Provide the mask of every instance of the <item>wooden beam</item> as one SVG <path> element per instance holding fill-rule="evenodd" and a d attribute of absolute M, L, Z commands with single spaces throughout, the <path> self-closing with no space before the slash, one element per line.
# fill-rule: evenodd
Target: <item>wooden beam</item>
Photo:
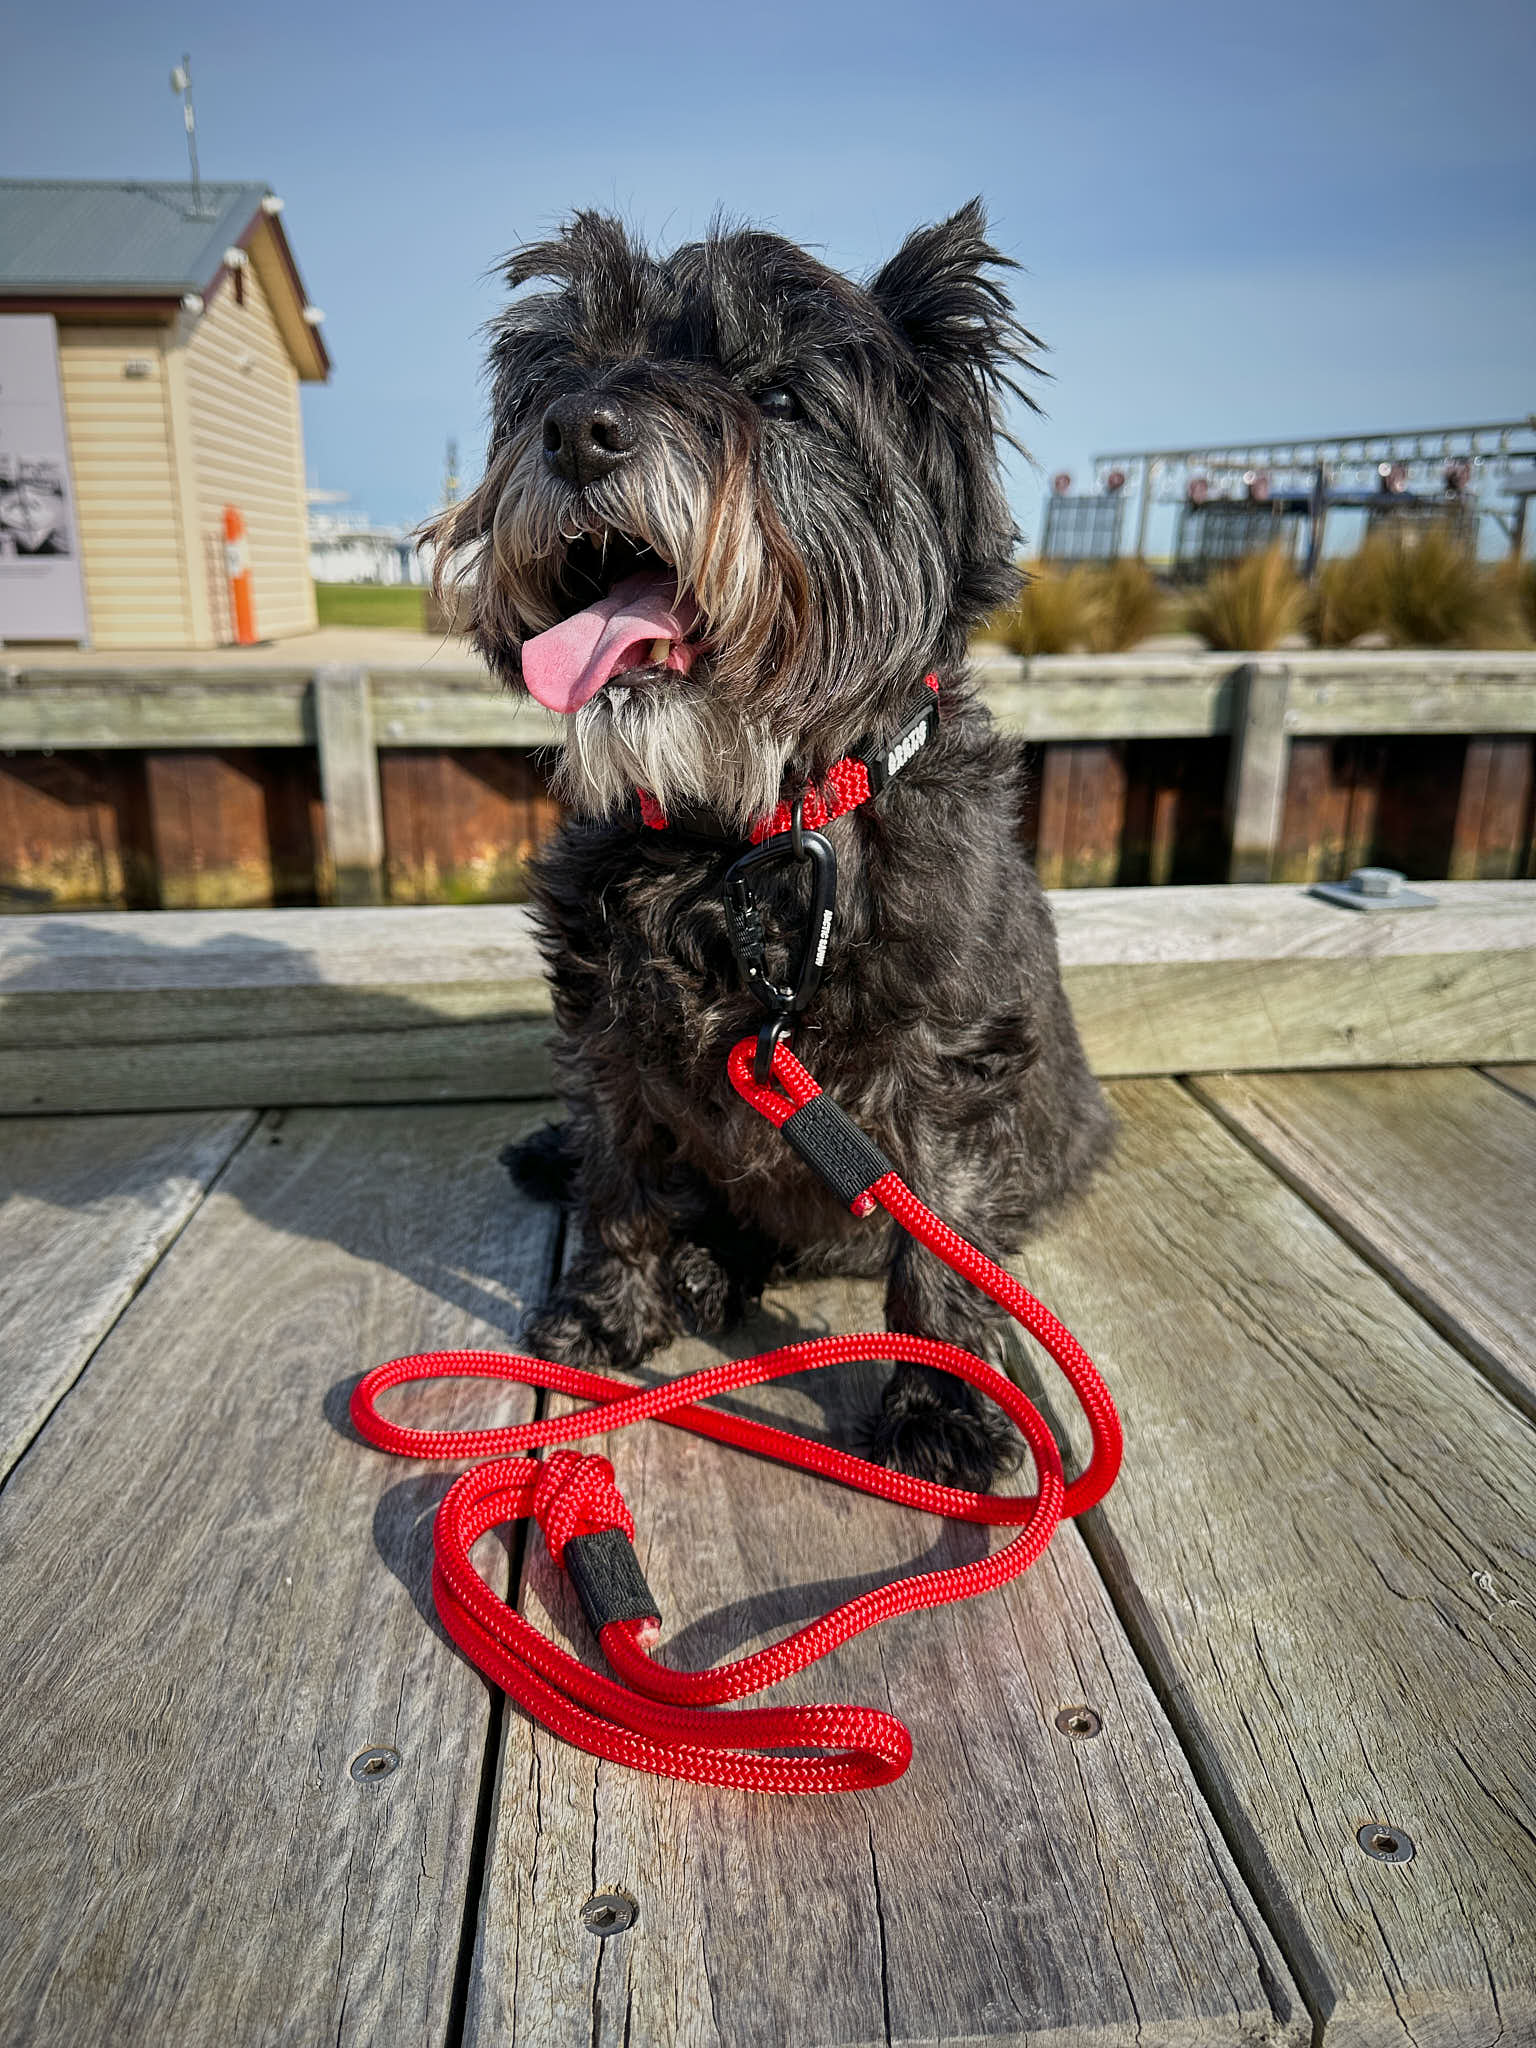
<path fill-rule="evenodd" d="M 1380 657 L 1379 669 L 1309 662 L 1303 655 L 1287 656 L 1292 682 L 1287 729 L 1293 733 L 1317 736 L 1412 734 L 1520 734 L 1536 730 L 1536 680 L 1529 657 L 1521 657 L 1521 669 L 1494 666 L 1497 657 L 1470 655 L 1421 658 L 1410 666 L 1396 657 Z"/>
<path fill-rule="evenodd" d="M 0 1110 L 17 1113 L 533 1095 L 548 1091 L 548 990 L 526 907 L 428 908 L 60 915 L 0 920 Z M 1293 887 L 1082 889 L 1052 896 L 1064 976 L 1091 1064 L 1103 1076 L 1342 1066 L 1513 1063 L 1536 1060 L 1536 883 L 1435 884 L 1436 911 L 1371 916 L 1322 903 Z"/>
<path fill-rule="evenodd" d="M 95 750 L 254 747 L 300 746 L 314 743 L 308 672 L 297 671 L 250 681 L 217 677 L 124 676 L 121 682 L 56 680 L 37 686 L 0 687 L 0 748 L 22 751 L 88 749 Z"/>
<path fill-rule="evenodd" d="M 560 745 L 562 720 L 530 698 L 499 689 L 484 678 L 445 682 L 436 678 L 373 674 L 371 681 L 375 738 L 380 747 L 549 747 Z"/>
<path fill-rule="evenodd" d="M 117 748 L 313 745 L 310 669 L 290 663 L 248 663 L 104 668 L 0 667 L 0 747 Z M 972 667 L 1001 726 L 1039 742 L 1211 737 L 1233 729 L 1240 665 L 1228 654 L 1021 658 L 986 652 Z M 1402 653 L 1373 654 L 1293 653 L 1285 659 L 1292 680 L 1285 729 L 1291 735 L 1414 733 L 1518 734 L 1536 732 L 1536 662 L 1530 655 Z M 525 698 L 501 691 L 479 663 L 452 661 L 374 670 L 369 681 L 378 746 L 542 746 L 558 743 L 560 722 Z"/>
<path fill-rule="evenodd" d="M 1517 883 L 1435 884 L 1436 911 L 1368 914 L 1328 905 L 1293 887 L 1227 887 L 1067 891 L 1053 897 L 1064 977 L 1090 1061 L 1101 1076 L 1324 1067 L 1437 1065 L 1536 1058 L 1536 886 Z M 1526 1047 L 1518 1053 L 1478 1055 L 1466 1048 L 1493 1043 Z"/>
<path fill-rule="evenodd" d="M 1037 742 L 1139 739 L 1199 739 L 1221 734 L 1230 728 L 1233 687 L 1229 657 L 1222 672 L 1091 676 L 1032 676 L 1027 680 L 994 678 L 992 663 L 977 665 L 984 678 L 984 698 L 1001 728 Z"/>
<path fill-rule="evenodd" d="M 1227 806 L 1230 845 L 1229 880 L 1234 883 L 1267 883 L 1273 875 L 1280 831 L 1289 754 L 1287 711 L 1290 682 L 1289 670 L 1281 663 L 1257 662 L 1244 664 L 1234 678 Z"/>
<path fill-rule="evenodd" d="M 384 895 L 384 840 L 378 770 L 368 678 L 363 669 L 336 666 L 319 669 L 314 679 L 314 715 L 326 825 L 330 893 L 335 904 L 346 906 L 382 903 Z"/>

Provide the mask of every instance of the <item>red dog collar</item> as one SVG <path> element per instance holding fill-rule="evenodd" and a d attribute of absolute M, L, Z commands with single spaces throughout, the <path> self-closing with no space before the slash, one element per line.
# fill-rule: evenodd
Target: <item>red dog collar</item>
<path fill-rule="evenodd" d="M 802 824 L 816 830 L 878 794 L 931 739 L 937 723 L 939 686 L 937 675 L 930 673 L 922 679 L 931 696 L 923 701 L 889 742 L 869 741 L 834 764 L 821 784 L 807 783 L 802 800 Z M 789 832 L 792 821 L 791 803 L 786 799 L 768 816 L 758 820 L 751 829 L 750 840 L 755 845 L 772 836 Z M 658 831 L 669 828 L 668 816 L 646 790 L 637 791 L 643 824 Z"/>

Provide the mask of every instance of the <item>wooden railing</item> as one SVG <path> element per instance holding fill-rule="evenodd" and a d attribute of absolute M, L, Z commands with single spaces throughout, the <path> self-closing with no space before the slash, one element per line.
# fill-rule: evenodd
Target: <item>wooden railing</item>
<path fill-rule="evenodd" d="M 1532 871 L 1533 738 L 1536 734 L 1536 656 L 1517 654 L 1348 654 L 1235 660 L 1223 655 L 980 660 L 977 666 L 998 722 L 1042 748 L 1032 825 L 1038 867 L 1048 885 L 1177 879 L 1178 783 L 1144 777 L 1133 820 L 1131 751 L 1172 747 L 1171 760 L 1199 759 L 1199 798 L 1221 843 L 1206 865 L 1233 881 L 1269 880 L 1286 873 L 1287 800 L 1296 811 L 1296 750 L 1344 741 L 1446 742 L 1443 775 L 1419 761 L 1453 811 L 1443 872 L 1461 878 L 1522 876 Z M 409 670 L 330 666 L 311 672 L 276 662 L 231 676 L 228 671 L 0 668 L 0 751 L 20 758 L 72 752 L 146 756 L 305 749 L 317 760 L 326 874 L 316 893 L 342 905 L 384 902 L 390 891 L 380 757 L 412 750 L 537 750 L 558 741 L 558 722 L 526 699 L 501 694 L 475 665 Z M 1371 822 L 1342 830 L 1335 863 L 1371 851 Z M 1144 871 L 1127 876 L 1125 847 L 1134 831 L 1145 837 Z M 8 861 L 0 803 L 0 880 Z"/>

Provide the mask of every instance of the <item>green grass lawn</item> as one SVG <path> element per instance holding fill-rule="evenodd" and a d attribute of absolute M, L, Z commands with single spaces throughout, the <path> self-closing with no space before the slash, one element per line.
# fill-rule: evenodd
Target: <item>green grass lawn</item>
<path fill-rule="evenodd" d="M 315 588 L 319 626 L 391 628 L 421 632 L 425 630 L 425 590 L 421 587 L 316 583 Z"/>

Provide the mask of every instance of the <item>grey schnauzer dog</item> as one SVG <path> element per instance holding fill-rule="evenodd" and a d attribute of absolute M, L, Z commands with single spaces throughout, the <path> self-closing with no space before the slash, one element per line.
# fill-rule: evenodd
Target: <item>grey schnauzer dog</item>
<path fill-rule="evenodd" d="M 431 530 L 441 575 L 462 564 L 473 636 L 497 675 L 566 716 L 556 787 L 570 814 L 535 866 L 535 904 L 557 1020 L 556 1075 L 570 1115 L 511 1158 L 524 1186 L 574 1202 L 583 1248 L 524 1339 L 539 1354 L 584 1367 L 629 1369 L 683 1328 L 715 1333 L 737 1320 L 773 1275 L 883 1275 L 887 1326 L 1002 1357 L 1001 1311 L 883 1217 L 861 1222 L 731 1089 L 725 1056 L 763 1018 L 733 959 L 721 883 L 754 825 L 870 741 L 889 744 L 936 685 L 938 714 L 926 743 L 878 795 L 825 827 L 839 866 L 837 919 L 819 993 L 800 1021 L 794 1048 L 832 1098 L 869 1132 L 920 1196 L 993 1258 L 1005 1258 L 1046 1208 L 1079 1187 L 1108 1149 L 1112 1121 L 1084 1058 L 1061 984 L 1051 917 L 1019 842 L 1021 750 L 996 730 L 964 669 L 968 631 L 1016 590 L 1015 534 L 997 469 L 1003 402 L 1036 344 L 1013 316 L 979 202 L 918 232 L 862 287 L 770 232 L 720 230 L 660 258 L 613 220 L 585 212 L 505 265 L 515 296 L 492 328 L 493 422 L 484 480 Z M 985 1488 L 1010 1454 L 1007 1428 L 952 1376 L 899 1365 L 868 1431 L 873 1454 L 918 1475 Z M 768 970 L 782 979 L 804 926 L 808 884 L 793 860 L 761 873 Z"/>

